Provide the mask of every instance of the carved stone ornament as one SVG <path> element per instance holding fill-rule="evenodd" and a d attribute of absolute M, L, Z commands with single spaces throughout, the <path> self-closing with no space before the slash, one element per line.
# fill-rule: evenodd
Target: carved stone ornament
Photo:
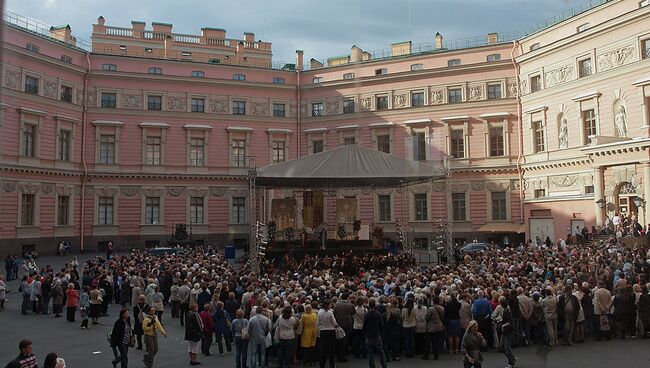
<path fill-rule="evenodd" d="M 520 90 L 522 94 L 526 94 L 528 91 L 528 85 L 527 80 L 523 79 L 521 80 L 520 81 Z"/>
<path fill-rule="evenodd" d="M 230 195 L 233 197 L 246 197 L 247 195 L 247 190 L 243 188 L 229 188 L 228 190 Z"/>
<path fill-rule="evenodd" d="M 17 188 L 16 182 L 8 181 L 6 181 L 2 183 L 2 188 L 4 192 L 11 193 L 16 191 L 16 186 Z"/>
<path fill-rule="evenodd" d="M 510 189 L 509 186 L 510 183 L 506 181 L 495 181 L 493 182 L 489 182 L 485 183 L 485 186 L 487 190 L 492 191 L 506 191 Z"/>
<path fill-rule="evenodd" d="M 467 192 L 470 188 L 470 184 L 468 183 L 453 183 L 449 185 L 451 191 L 456 192 Z"/>
<path fill-rule="evenodd" d="M 471 185 L 472 191 L 484 191 L 485 189 L 485 187 L 484 182 L 480 181 L 473 181 Z"/>
<path fill-rule="evenodd" d="M 76 92 L 76 103 L 79 104 L 83 104 L 84 98 L 84 94 L 82 89 L 80 88 L 78 88 Z"/>
<path fill-rule="evenodd" d="M 35 194 L 39 192 L 40 187 L 41 186 L 34 183 L 22 183 L 24 184 L 20 184 L 18 188 L 20 193 L 25 194 Z"/>
<path fill-rule="evenodd" d="M 97 104 L 97 102 L 96 91 L 88 91 L 86 95 L 87 105 L 90 106 L 96 106 Z"/>
<path fill-rule="evenodd" d="M 122 106 L 123 108 L 132 109 L 142 109 L 142 105 L 143 99 L 141 95 L 129 94 L 123 94 L 122 97 Z"/>
<path fill-rule="evenodd" d="M 176 186 L 172 187 L 167 187 L 167 194 L 174 197 L 177 197 L 181 195 L 185 194 L 186 190 L 185 187 L 181 187 Z"/>
<path fill-rule="evenodd" d="M 332 100 L 330 100 L 326 101 L 325 109 L 327 115 L 334 115 L 338 114 L 339 110 L 339 101 L 336 99 Z"/>
<path fill-rule="evenodd" d="M 509 97 L 515 97 L 517 94 L 517 86 L 516 82 L 508 82 L 507 86 L 508 90 L 508 93 Z"/>
<path fill-rule="evenodd" d="M 228 101 L 227 97 L 216 97 L 218 98 L 210 99 L 208 103 L 208 104 L 210 112 L 217 113 L 227 113 L 228 111 Z"/>
<path fill-rule="evenodd" d="M 470 86 L 469 89 L 469 101 L 473 101 L 482 100 L 483 90 L 481 86 Z"/>
<path fill-rule="evenodd" d="M 435 182 L 432 184 L 433 190 L 433 191 L 437 192 L 441 192 L 445 190 L 445 186 L 444 182 Z"/>
<path fill-rule="evenodd" d="M 430 99 L 432 104 L 442 104 L 444 101 L 444 94 L 443 90 L 432 90 L 431 93 Z"/>
<path fill-rule="evenodd" d="M 201 189 L 193 188 L 191 189 L 187 189 L 187 195 L 191 197 L 203 197 L 207 195 L 208 191 L 207 189 Z"/>
<path fill-rule="evenodd" d="M 65 196 L 69 196 L 73 195 L 74 189 L 75 188 L 64 186 L 58 186 L 57 185 L 56 190 L 57 195 Z"/>
<path fill-rule="evenodd" d="M 45 194 L 51 194 L 54 190 L 55 188 L 54 184 L 50 183 L 41 183 L 41 191 Z"/>
<path fill-rule="evenodd" d="M 401 108 L 406 107 L 407 101 L 407 95 L 405 94 L 397 94 L 393 96 L 393 108 Z"/>
<path fill-rule="evenodd" d="M 519 190 L 520 188 L 520 184 L 519 180 L 515 179 L 512 179 L 510 183 L 510 188 L 511 186 L 512 190 Z"/>
<path fill-rule="evenodd" d="M 143 189 L 143 192 L 144 196 L 149 197 L 158 197 L 162 195 L 163 193 L 163 189 L 153 188 L 149 188 L 147 189 Z"/>
<path fill-rule="evenodd" d="M 120 188 L 120 192 L 122 196 L 133 196 L 137 195 L 140 191 L 140 188 L 136 186 L 123 186 L 121 187 Z"/>
<path fill-rule="evenodd" d="M 563 176 L 559 176 L 551 177 L 550 180 L 553 185 L 558 188 L 568 188 L 573 187 L 577 180 L 578 180 L 578 176 L 572 175 L 567 175 Z"/>
<path fill-rule="evenodd" d="M 228 189 L 227 187 L 210 187 L 209 191 L 211 196 L 220 197 L 225 195 Z"/>
<path fill-rule="evenodd" d="M 262 116 L 269 115 L 268 107 L 268 103 L 264 102 L 250 102 L 250 107 L 252 115 Z"/>
<path fill-rule="evenodd" d="M 168 96 L 167 99 L 167 110 L 172 111 L 185 111 L 187 108 L 187 104 L 186 99 L 185 97 L 173 96 Z"/>
<path fill-rule="evenodd" d="M 13 70 L 7 69 L 5 70 L 4 81 L 4 86 L 8 88 L 15 89 L 19 89 L 20 84 L 21 76 L 20 72 Z"/>
<path fill-rule="evenodd" d="M 550 71 L 545 73 L 545 78 L 547 86 L 550 87 L 558 85 L 566 82 L 574 77 L 574 65 L 566 65 Z"/>
<path fill-rule="evenodd" d="M 115 188 L 95 188 L 94 191 L 97 196 L 104 197 L 114 197 L 117 193 L 119 191 Z"/>
<path fill-rule="evenodd" d="M 371 110 L 372 106 L 372 98 L 370 97 L 362 97 L 364 98 L 360 98 L 360 109 L 363 111 L 367 111 Z"/>
<path fill-rule="evenodd" d="M 293 103 L 291 104 L 289 104 L 288 113 L 287 112 L 287 117 L 293 117 L 297 115 L 297 104 Z"/>
<path fill-rule="evenodd" d="M 44 79 L 43 84 L 43 95 L 50 98 L 57 98 L 57 92 L 58 86 L 56 81 L 54 80 Z"/>
<path fill-rule="evenodd" d="M 307 116 L 308 108 L 307 104 L 305 103 L 301 103 L 300 108 L 300 114 L 303 116 Z"/>
<path fill-rule="evenodd" d="M 598 56 L 598 70 L 603 71 L 609 70 L 614 68 L 631 62 L 634 57 L 634 46 L 625 46 L 620 48 L 612 50 Z"/>

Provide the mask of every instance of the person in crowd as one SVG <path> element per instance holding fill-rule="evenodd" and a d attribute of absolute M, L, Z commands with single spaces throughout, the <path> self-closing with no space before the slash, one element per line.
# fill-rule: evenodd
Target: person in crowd
<path fill-rule="evenodd" d="M 464 368 L 480 368 L 483 360 L 483 355 L 480 350 L 483 347 L 487 346 L 487 341 L 479 331 L 478 328 L 478 322 L 472 319 L 468 324 L 468 326 L 462 340 L 461 349 L 464 353 L 463 360 Z"/>
<path fill-rule="evenodd" d="M 19 291 L 22 295 L 21 314 L 26 315 L 29 313 L 27 311 L 30 306 L 31 285 L 28 281 L 28 277 L 27 276 L 23 276 L 19 289 Z"/>
<path fill-rule="evenodd" d="M 332 304 L 331 300 L 325 300 L 322 305 L 322 307 L 319 311 L 317 317 L 317 328 L 320 334 L 319 337 L 319 349 L 320 355 L 319 360 L 320 364 L 320 368 L 325 368 L 326 361 L 329 359 L 329 368 L 335 368 L 335 363 L 336 329 L 338 325 L 332 310 Z"/>
<path fill-rule="evenodd" d="M 186 317 L 185 330 L 185 335 L 184 340 L 188 342 L 188 352 L 191 366 L 194 366 L 202 364 L 197 359 L 198 354 L 200 349 L 203 347 L 201 343 L 204 335 L 204 326 L 202 317 L 198 314 L 198 305 L 192 304 Z M 207 351 L 209 355 L 209 345 Z M 206 306 L 209 310 L 209 305 Z M 211 334 L 210 336 L 210 343 L 211 341 Z"/>
<path fill-rule="evenodd" d="M 618 289 L 613 301 L 614 311 L 614 318 L 616 322 L 616 334 L 622 338 L 634 336 L 636 331 L 635 322 L 636 311 L 635 298 L 632 285 L 624 285 Z"/>
<path fill-rule="evenodd" d="M 153 306 L 156 312 L 156 316 L 157 316 L 159 321 L 162 323 L 162 316 L 164 312 L 164 296 L 162 292 L 160 291 L 160 287 L 156 286 L 154 289 L 154 293 L 152 297 L 153 301 Z"/>
<path fill-rule="evenodd" d="M 593 303 L 594 307 L 594 312 L 596 323 L 597 339 L 600 341 L 604 337 L 611 340 L 611 318 L 610 316 L 613 298 L 610 291 L 606 288 L 603 280 L 600 280 L 594 293 Z"/>
<path fill-rule="evenodd" d="M 41 287 L 41 294 L 43 299 L 42 306 L 42 312 L 45 316 L 50 313 L 50 309 L 49 305 L 52 297 L 52 279 L 49 274 L 42 278 Z"/>
<path fill-rule="evenodd" d="M 432 296 L 432 305 L 428 308 L 426 316 L 427 331 L 425 339 L 425 345 L 423 359 L 428 361 L 431 350 L 433 350 L 434 360 L 439 360 L 440 354 L 442 352 L 444 340 L 444 333 L 445 329 L 444 324 L 445 310 L 443 306 L 444 304 L 444 298 L 436 296 Z"/>
<path fill-rule="evenodd" d="M 82 329 L 88 329 L 88 320 L 90 304 L 89 288 L 85 285 L 79 299 L 80 318 L 82 319 L 81 326 Z"/>
<path fill-rule="evenodd" d="M 66 368 L 65 360 L 57 355 L 57 354 L 52 352 L 52 353 L 47 354 L 43 364 L 43 368 Z"/>
<path fill-rule="evenodd" d="M 352 333 L 355 310 L 355 306 L 349 302 L 349 295 L 347 292 L 341 294 L 340 300 L 335 304 L 333 312 L 336 320 L 345 333 L 345 337 L 336 341 L 337 345 L 336 348 L 337 358 L 338 362 L 347 362 L 347 355 L 350 345 Z"/>
<path fill-rule="evenodd" d="M 121 368 L 128 368 L 128 350 L 131 345 L 133 340 L 132 327 L 128 309 L 122 309 L 119 314 L 119 318 L 115 321 L 110 337 L 110 345 L 113 350 L 115 358 L 112 362 L 113 368 L 117 367 L 118 362 Z"/>
<path fill-rule="evenodd" d="M 180 296 L 179 292 L 180 286 L 180 281 L 176 278 L 170 288 L 170 296 L 169 300 L 171 304 L 171 318 L 179 318 L 180 300 Z"/>
<path fill-rule="evenodd" d="M 93 325 L 99 324 L 99 318 L 101 317 L 103 297 L 102 298 L 102 293 L 99 288 L 99 284 L 95 283 L 92 289 L 89 294 L 90 296 L 90 317 Z"/>
<path fill-rule="evenodd" d="M 140 295 L 137 300 L 133 307 L 133 313 L 135 321 L 134 324 L 134 333 L 136 337 L 137 345 L 136 350 L 142 350 L 143 346 L 143 340 L 144 330 L 142 324 L 149 308 L 149 306 L 146 302 L 146 298 L 144 295 Z"/>
<path fill-rule="evenodd" d="M 570 285 L 565 285 L 564 293 L 559 296 L 557 306 L 559 320 L 562 322 L 564 343 L 567 345 L 573 345 L 573 340 L 575 325 L 579 315 L 580 304 L 577 297 L 573 295 L 573 287 Z"/>
<path fill-rule="evenodd" d="M 558 323 L 558 302 L 557 298 L 553 294 L 551 289 L 548 288 L 544 290 L 545 296 L 542 302 L 546 330 L 547 342 L 549 346 L 553 346 L 557 345 L 558 339 L 558 333 L 557 329 Z"/>
<path fill-rule="evenodd" d="M 75 322 L 76 309 L 79 307 L 79 292 L 75 289 L 75 285 L 72 283 L 67 284 L 66 297 L 66 318 L 68 322 Z"/>
<path fill-rule="evenodd" d="M 19 342 L 18 346 L 20 353 L 12 362 L 17 366 L 21 368 L 38 368 L 37 357 L 33 354 L 32 349 L 32 341 L 24 339 Z"/>
<path fill-rule="evenodd" d="M 293 311 L 292 307 L 287 305 L 282 310 L 281 316 L 277 320 L 275 324 L 275 329 L 274 338 L 278 343 L 278 359 L 280 368 L 290 368 L 293 361 L 292 347 L 295 339 L 295 330 L 297 327 L 297 321 L 293 315 Z"/>
<path fill-rule="evenodd" d="M 64 293 L 62 287 L 62 280 L 56 280 L 52 289 L 53 312 L 56 318 L 61 317 L 64 301 Z"/>
<path fill-rule="evenodd" d="M 146 368 L 153 368 L 154 358 L 158 351 L 158 333 L 160 333 L 167 338 L 167 334 L 158 320 L 155 314 L 155 309 L 149 305 L 145 316 L 142 322 L 146 352 L 143 359 Z"/>
<path fill-rule="evenodd" d="M 249 336 L 248 333 L 248 327 L 249 321 L 244 317 L 245 313 L 242 309 L 237 309 L 235 313 L 236 317 L 232 322 L 231 331 L 233 338 L 234 336 L 235 354 L 236 368 L 247 368 L 247 356 Z M 210 342 L 211 340 L 211 334 L 210 336 Z"/>
<path fill-rule="evenodd" d="M 179 297 L 180 301 L 179 306 L 179 313 L 180 327 L 184 326 L 185 317 L 189 309 L 191 289 L 189 280 L 185 280 L 183 284 L 179 288 Z"/>
<path fill-rule="evenodd" d="M 493 346 L 492 336 L 493 338 L 491 317 L 492 311 L 492 307 L 483 290 L 478 290 L 476 294 L 476 298 L 472 304 L 472 315 L 473 319 L 477 321 L 479 325 L 479 331 L 486 339 L 488 343 L 488 346 Z"/>
<path fill-rule="evenodd" d="M 206 356 L 210 356 L 214 355 L 210 352 L 210 348 L 212 343 L 212 335 L 214 332 L 214 320 L 212 314 L 210 310 L 210 304 L 205 304 L 202 311 L 200 313 L 200 317 L 202 321 L 203 325 L 202 337 L 201 344 L 201 352 Z"/>
<path fill-rule="evenodd" d="M 460 337 L 461 333 L 460 318 L 460 312 L 461 304 L 457 301 L 457 292 L 453 291 L 450 294 L 450 300 L 445 305 L 445 320 L 447 328 L 447 346 L 450 355 L 453 353 L 460 354 Z"/>
<path fill-rule="evenodd" d="M 383 349 L 382 336 L 383 336 L 384 320 L 380 313 L 376 309 L 376 304 L 375 299 L 370 299 L 368 302 L 368 309 L 364 316 L 363 325 L 363 332 L 367 354 L 369 368 L 375 368 L 375 363 L 374 356 L 377 355 L 379 359 L 382 368 L 387 368 L 387 360 Z"/>
<path fill-rule="evenodd" d="M 0 311 L 4 310 L 5 308 L 6 292 L 7 288 L 2 276 L 0 274 Z"/>
<path fill-rule="evenodd" d="M 502 353 L 506 356 L 507 362 L 506 368 L 510 368 L 514 367 L 517 359 L 514 355 L 511 347 L 512 335 L 514 330 L 513 325 L 512 312 L 510 308 L 508 300 L 505 296 L 501 296 L 499 299 L 500 306 L 503 308 L 501 321 L 497 325 L 501 333 L 500 342 L 499 346 Z"/>
<path fill-rule="evenodd" d="M 232 350 L 231 342 L 230 329 L 231 325 L 230 318 L 225 310 L 223 309 L 224 305 L 220 300 L 215 303 L 216 309 L 213 314 L 214 326 L 215 341 L 218 345 L 220 355 L 224 354 L 223 344 L 225 340 L 226 350 L 229 354 Z"/>
<path fill-rule="evenodd" d="M 316 359 L 315 352 L 317 341 L 317 315 L 314 311 L 312 304 L 306 304 L 303 315 L 301 316 L 300 325 L 302 329 L 300 339 L 301 339 L 300 344 L 303 354 L 303 361 L 306 366 L 314 366 Z M 312 302 L 316 305 L 318 303 Z"/>
<path fill-rule="evenodd" d="M 408 299 L 404 307 L 401 312 L 402 326 L 402 330 L 404 345 L 404 353 L 406 358 L 412 358 L 415 353 L 415 340 L 416 318 L 416 312 L 415 305 L 413 299 Z"/>
<path fill-rule="evenodd" d="M 250 318 L 248 326 L 248 330 L 250 338 L 251 350 L 251 368 L 262 368 L 266 367 L 266 337 L 271 331 L 271 321 L 264 314 L 264 309 L 261 305 L 256 307 L 255 312 Z"/>
<path fill-rule="evenodd" d="M 363 332 L 363 326 L 367 310 L 365 306 L 365 298 L 361 296 L 356 299 L 355 313 L 354 314 L 352 335 L 354 356 L 359 359 L 365 357 L 365 338 Z"/>

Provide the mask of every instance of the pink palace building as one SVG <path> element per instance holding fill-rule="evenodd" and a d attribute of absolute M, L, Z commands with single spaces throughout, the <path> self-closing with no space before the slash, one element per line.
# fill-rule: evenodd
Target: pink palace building
<path fill-rule="evenodd" d="M 394 189 L 297 192 L 281 189 L 269 190 L 268 203 L 258 205 L 257 219 L 278 221 L 279 228 L 324 225 L 334 234 L 340 221 L 336 201 L 355 201 L 353 218 L 370 227 L 383 226 L 386 238 L 396 238 L 396 222 L 407 224 L 413 243 L 426 247 L 434 239 L 436 219 L 448 224 L 454 241 L 491 240 L 566 237 L 567 228 L 599 226 L 616 212 L 635 212 L 646 224 L 645 200 L 650 194 L 650 8 L 646 0 L 595 1 L 523 33 L 495 34 L 450 41 L 437 32 L 429 44 L 394 43 L 387 50 L 368 52 L 354 45 L 348 54 L 323 60 L 305 60 L 303 52 L 297 49 L 295 63 L 274 63 L 271 42 L 257 40 L 252 32 L 238 39 L 228 38 L 225 29 L 203 27 L 198 35 L 173 33 L 172 24 L 133 21 L 129 27 L 108 26 L 102 16 L 93 25 L 92 42 L 89 46 L 74 37 L 69 26 L 47 27 L 8 12 L 3 25 L 0 142 L 0 256 L 34 248 L 41 253 L 54 253 L 59 241 L 69 241 L 74 251 L 102 249 L 109 240 L 122 249 L 167 244 L 177 224 L 186 224 L 194 241 L 217 245 L 248 242 L 248 168 L 274 164 L 353 143 L 411 160 L 426 161 L 448 168 L 448 178 L 409 187 L 405 195 Z M 270 199 L 297 199 L 296 215 L 279 219 Z"/>

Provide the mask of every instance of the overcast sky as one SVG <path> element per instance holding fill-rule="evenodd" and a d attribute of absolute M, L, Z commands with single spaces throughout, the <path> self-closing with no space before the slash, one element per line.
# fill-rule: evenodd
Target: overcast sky
<path fill-rule="evenodd" d="M 49 25 L 70 24 L 76 37 L 89 40 L 93 24 L 100 15 L 104 16 L 107 25 L 130 27 L 130 20 L 145 21 L 149 30 L 153 21 L 172 23 L 174 32 L 200 34 L 200 28 L 208 26 L 226 28 L 228 38 L 243 38 L 243 32 L 254 32 L 257 39 L 273 42 L 274 61 L 293 61 L 295 49 L 304 49 L 306 58 L 324 59 L 336 55 L 349 54 L 351 45 L 355 44 L 366 50 L 375 50 L 389 47 L 391 43 L 409 40 L 409 17 L 411 39 L 414 44 L 433 41 L 434 33 L 439 32 L 448 40 L 486 34 L 490 32 L 524 31 L 534 25 L 584 2 L 586 0 L 320 0 L 237 0 L 233 1 L 205 0 L 5 0 L 7 10 L 35 19 Z"/>

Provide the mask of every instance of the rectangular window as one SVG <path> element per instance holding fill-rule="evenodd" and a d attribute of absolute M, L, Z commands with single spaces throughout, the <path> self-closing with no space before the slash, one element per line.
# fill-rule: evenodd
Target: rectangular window
<path fill-rule="evenodd" d="M 23 132 L 23 144 L 22 155 L 26 157 L 35 157 L 35 150 L 36 130 L 36 126 L 29 124 L 25 124 Z"/>
<path fill-rule="evenodd" d="M 451 67 L 461 65 L 461 60 L 459 59 L 451 59 L 449 60 L 448 61 L 448 67 Z"/>
<path fill-rule="evenodd" d="M 190 197 L 190 224 L 204 224 L 204 197 Z"/>
<path fill-rule="evenodd" d="M 356 144 L 356 140 L 355 136 L 347 136 L 349 137 L 344 137 L 343 141 L 343 145 L 351 145 Z"/>
<path fill-rule="evenodd" d="M 162 96 L 147 96 L 147 109 L 150 110 L 156 110 L 158 111 L 162 109 Z"/>
<path fill-rule="evenodd" d="M 354 99 L 344 99 L 343 104 L 343 113 L 345 114 L 350 113 L 354 113 L 355 111 L 355 103 Z"/>
<path fill-rule="evenodd" d="M 39 47 L 33 44 L 29 43 L 27 44 L 26 45 L 26 49 L 31 52 L 38 53 L 39 53 Z"/>
<path fill-rule="evenodd" d="M 233 80 L 244 81 L 246 80 L 246 78 L 245 74 L 233 74 L 232 78 Z"/>
<path fill-rule="evenodd" d="M 39 79 L 35 77 L 27 76 L 25 78 L 25 92 L 31 94 L 37 95 L 39 90 Z"/>
<path fill-rule="evenodd" d="M 285 78 L 279 77 L 273 77 L 273 84 L 285 84 Z"/>
<path fill-rule="evenodd" d="M 145 224 L 160 224 L 160 197 L 146 197 L 145 202 Z"/>
<path fill-rule="evenodd" d="M 545 142 L 544 131 L 542 121 L 535 121 L 531 124 L 533 125 L 533 129 L 535 145 L 535 152 L 541 152 L 545 151 Z"/>
<path fill-rule="evenodd" d="M 650 57 L 650 38 L 646 39 L 641 41 L 642 57 L 644 59 L 649 59 Z"/>
<path fill-rule="evenodd" d="M 60 59 L 61 59 L 62 62 L 67 63 L 72 63 L 72 59 L 71 57 L 66 55 L 62 55 Z"/>
<path fill-rule="evenodd" d="M 583 124 L 585 137 L 585 144 L 589 144 L 591 141 L 591 137 L 597 135 L 596 122 L 596 118 L 594 109 L 590 109 L 588 110 L 582 111 Z"/>
<path fill-rule="evenodd" d="M 424 96 L 424 92 L 419 91 L 417 92 L 411 92 L 411 107 L 421 107 L 425 105 Z"/>
<path fill-rule="evenodd" d="M 427 198 L 427 193 L 420 193 L 418 194 L 414 194 L 415 219 L 415 221 L 424 221 L 428 220 L 428 214 L 427 207 L 428 209 Z"/>
<path fill-rule="evenodd" d="M 246 113 L 246 102 L 244 101 L 239 101 L 235 100 L 231 103 L 233 104 L 232 110 L 233 108 L 233 115 L 245 115 Z"/>
<path fill-rule="evenodd" d="M 493 157 L 504 156 L 504 131 L 502 127 L 496 127 L 494 128 L 490 128 L 489 134 L 490 144 L 490 156 Z"/>
<path fill-rule="evenodd" d="M 312 117 L 321 116 L 323 115 L 323 103 L 321 102 L 317 102 L 319 103 L 313 103 L 312 106 Z"/>
<path fill-rule="evenodd" d="M 453 221 L 466 221 L 466 197 L 465 193 L 452 193 L 452 213 L 453 211 L 452 217 Z"/>
<path fill-rule="evenodd" d="M 70 196 L 59 196 L 57 202 L 57 225 L 69 225 L 69 214 Z"/>
<path fill-rule="evenodd" d="M 102 70 L 105 71 L 117 71 L 117 66 L 114 64 L 103 64 L 102 66 Z"/>
<path fill-rule="evenodd" d="M 114 197 L 98 197 L 98 225 L 113 225 L 114 201 Z"/>
<path fill-rule="evenodd" d="M 463 100 L 462 92 L 462 88 L 449 88 L 448 91 L 448 102 L 451 103 L 461 103 Z"/>
<path fill-rule="evenodd" d="M 285 104 L 279 103 L 274 103 L 273 106 L 273 116 L 276 117 L 285 117 Z"/>
<path fill-rule="evenodd" d="M 35 205 L 35 194 L 22 194 L 21 213 L 21 221 L 20 225 L 25 226 L 30 226 L 34 225 Z"/>
<path fill-rule="evenodd" d="M 592 73 L 592 65 L 591 58 L 587 58 L 589 59 L 584 59 L 579 61 L 579 78 L 584 78 L 582 77 L 590 76 Z"/>
<path fill-rule="evenodd" d="M 61 85 L 61 91 L 60 100 L 64 102 L 71 103 L 72 103 L 72 94 L 73 90 L 72 87 L 63 85 L 62 87 Z"/>
<path fill-rule="evenodd" d="M 589 185 L 584 187 L 584 193 L 587 194 L 594 194 L 594 190 L 595 190 L 593 185 Z"/>
<path fill-rule="evenodd" d="M 323 82 L 324 80 L 324 78 L 322 77 L 315 77 L 312 79 L 312 83 L 314 84 L 318 84 Z"/>
<path fill-rule="evenodd" d="M 378 195 L 378 221 L 383 222 L 391 222 L 391 195 Z"/>
<path fill-rule="evenodd" d="M 190 166 L 205 166 L 205 154 L 204 156 L 205 148 L 205 143 L 203 138 L 191 138 L 190 143 Z"/>
<path fill-rule="evenodd" d="M 376 109 L 378 110 L 389 109 L 388 96 L 377 96 L 376 99 Z"/>
<path fill-rule="evenodd" d="M 499 83 L 497 84 L 488 84 L 487 87 L 487 98 L 490 99 L 501 99 L 502 97 L 501 88 L 501 84 Z"/>
<path fill-rule="evenodd" d="M 161 137 L 150 137 L 148 136 L 146 140 L 146 165 L 161 165 Z"/>
<path fill-rule="evenodd" d="M 453 158 L 464 158 L 465 156 L 464 131 L 460 129 L 455 129 L 451 131 L 451 154 Z"/>
<path fill-rule="evenodd" d="M 427 145 L 425 132 L 416 132 L 412 134 L 413 146 L 413 159 L 416 161 L 422 161 L 426 160 Z"/>
<path fill-rule="evenodd" d="M 347 80 L 354 79 L 355 77 L 355 73 L 346 73 L 344 74 L 343 75 L 343 79 Z"/>
<path fill-rule="evenodd" d="M 57 155 L 57 159 L 63 161 L 69 161 L 70 157 L 71 132 L 67 130 L 59 130 L 59 143 Z"/>
<path fill-rule="evenodd" d="M 536 189 L 534 192 L 534 198 L 542 198 L 546 196 L 545 191 L 545 189 Z"/>
<path fill-rule="evenodd" d="M 115 135 L 101 135 L 100 138 L 99 161 L 99 163 L 104 164 L 115 164 Z"/>
<path fill-rule="evenodd" d="M 205 99 L 201 98 L 191 98 L 191 112 L 199 112 L 203 113 L 205 111 L 204 106 L 205 108 Z"/>
<path fill-rule="evenodd" d="M 235 224 L 242 224 L 246 223 L 246 212 L 245 210 L 246 206 L 245 201 L 245 197 L 233 197 L 232 199 L 231 222 Z"/>
<path fill-rule="evenodd" d="M 273 141 L 272 144 L 272 162 L 275 164 L 286 161 L 285 160 L 285 142 L 283 141 Z"/>
<path fill-rule="evenodd" d="M 383 135 L 377 135 L 376 137 L 377 143 L 377 147 L 378 151 L 390 154 L 390 135 L 386 134 L 381 134 Z"/>
<path fill-rule="evenodd" d="M 204 78 L 205 76 L 204 72 L 202 71 L 192 71 L 191 73 L 191 77 L 196 78 Z"/>
<path fill-rule="evenodd" d="M 492 220 L 497 221 L 503 220 L 507 220 L 506 197 L 506 192 L 501 191 L 501 192 L 491 192 L 492 208 Z"/>
<path fill-rule="evenodd" d="M 234 139 L 232 142 L 232 167 L 246 167 L 246 141 L 242 139 Z"/>
<path fill-rule="evenodd" d="M 488 62 L 492 62 L 501 60 L 501 54 L 491 54 L 487 56 L 487 60 Z"/>
<path fill-rule="evenodd" d="M 101 96 L 101 107 L 104 108 L 116 108 L 116 104 L 117 98 L 116 93 L 102 93 Z"/>
<path fill-rule="evenodd" d="M 410 67 L 411 71 L 414 71 L 423 70 L 424 68 L 423 64 L 419 63 L 417 64 L 412 64 Z"/>
<path fill-rule="evenodd" d="M 381 69 L 376 69 L 375 71 L 375 75 L 380 75 L 387 74 L 387 68 L 379 68 Z"/>
<path fill-rule="evenodd" d="M 530 77 L 530 92 L 533 93 L 540 91 L 542 89 L 541 82 L 541 76 L 537 75 Z"/>
<path fill-rule="evenodd" d="M 324 148 L 324 144 L 323 140 L 312 140 L 312 154 L 323 152 Z"/>
<path fill-rule="evenodd" d="M 158 67 L 149 67 L 148 70 L 148 74 L 154 74 L 158 75 L 162 74 L 162 68 Z"/>

